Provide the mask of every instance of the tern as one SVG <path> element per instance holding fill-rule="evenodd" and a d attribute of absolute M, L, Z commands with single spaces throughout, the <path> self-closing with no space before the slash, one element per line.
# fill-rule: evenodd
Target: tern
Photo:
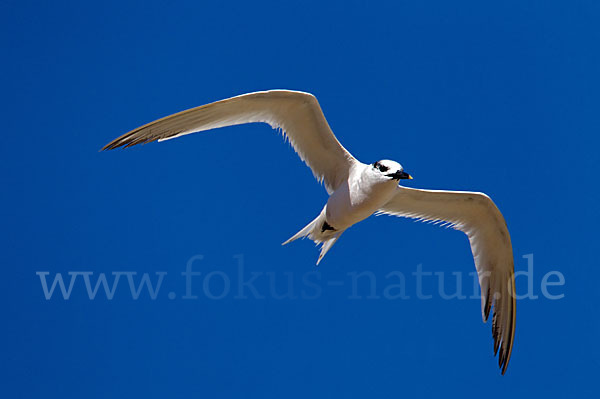
<path fill-rule="evenodd" d="M 387 214 L 444 224 L 465 233 L 469 239 L 480 285 L 482 318 L 486 323 L 493 305 L 492 333 L 495 356 L 500 349 L 499 364 L 502 375 L 506 372 L 512 351 L 515 329 L 516 304 L 512 247 L 509 232 L 503 216 L 492 200 L 484 193 L 416 189 L 400 186 L 398 181 L 412 178 L 399 163 L 391 160 L 380 160 L 371 164 L 362 163 L 352 156 L 335 137 L 316 98 L 310 93 L 286 90 L 270 90 L 241 95 L 180 112 L 141 126 L 110 142 L 101 150 L 106 150 L 171 139 L 196 132 L 240 124 L 262 122 L 280 131 L 311 170 L 319 182 L 323 183 L 330 197 L 317 217 L 283 244 L 306 237 L 322 245 L 317 265 L 346 229 L 374 214 Z"/>

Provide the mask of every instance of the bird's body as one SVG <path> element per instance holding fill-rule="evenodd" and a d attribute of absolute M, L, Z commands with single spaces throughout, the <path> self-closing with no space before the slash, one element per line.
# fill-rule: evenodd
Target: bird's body
<path fill-rule="evenodd" d="M 285 244 L 302 237 L 307 236 L 314 241 L 323 245 L 317 264 L 318 264 L 326 253 L 345 230 L 370 216 L 391 200 L 396 192 L 398 185 L 396 179 L 391 179 L 374 170 L 371 166 L 355 161 L 350 169 L 347 180 L 343 181 L 330 196 L 319 216 L 303 229 L 283 244 Z M 388 163 L 397 168 L 402 167 L 394 161 L 379 161 Z"/>
<path fill-rule="evenodd" d="M 327 220 L 333 226 L 339 226 L 340 229 L 345 229 L 363 220 L 371 215 L 391 199 L 396 191 L 398 185 L 396 180 L 388 178 L 382 178 L 380 174 L 374 172 L 371 166 L 357 162 L 352 169 L 347 181 L 342 184 L 330 197 L 327 202 Z"/>
<path fill-rule="evenodd" d="M 412 179 L 398 162 L 387 160 L 378 161 L 370 165 L 359 162 L 340 144 L 331 130 L 315 97 L 308 93 L 285 90 L 273 90 L 246 94 L 198 107 L 163 118 L 133 130 L 107 144 L 103 150 L 165 140 L 200 131 L 252 122 L 263 122 L 282 130 L 300 157 L 312 170 L 316 178 L 323 183 L 330 196 L 318 216 L 284 244 L 303 237 L 308 237 L 322 246 L 317 265 L 345 230 L 375 213 L 381 213 L 443 223 L 467 234 L 471 245 L 482 293 L 482 318 L 486 321 L 494 306 L 492 331 L 495 354 L 500 350 L 499 364 L 504 374 L 511 355 L 514 335 L 516 310 L 513 259 L 510 237 L 504 218 L 490 198 L 483 193 L 422 190 L 398 186 L 399 179 Z"/>

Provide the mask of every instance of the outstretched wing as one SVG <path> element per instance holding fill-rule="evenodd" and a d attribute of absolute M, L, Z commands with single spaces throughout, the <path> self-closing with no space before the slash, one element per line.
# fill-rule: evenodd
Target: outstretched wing
<path fill-rule="evenodd" d="M 465 232 L 469 239 L 479 279 L 482 295 L 482 312 L 483 322 L 487 321 L 492 305 L 494 309 L 492 328 L 495 355 L 500 349 L 499 364 L 503 375 L 508 365 L 512 350 L 515 328 L 516 304 L 514 281 L 514 272 L 512 248 L 510 237 L 504 218 L 492 200 L 484 193 L 440 191 L 413 189 L 399 186 L 396 194 L 379 212 L 393 215 L 432 221 L 444 222 L 456 229 Z"/>
<path fill-rule="evenodd" d="M 311 169 L 318 180 L 324 183 L 328 192 L 332 193 L 347 177 L 352 163 L 357 160 L 340 144 L 331 130 L 315 97 L 308 93 L 284 90 L 272 90 L 241 95 L 177 113 L 155 121 L 133 130 L 107 144 L 102 150 L 109 150 L 119 147 L 125 147 L 170 139 L 184 135 L 216 128 L 255 122 L 265 122 L 275 129 L 281 129 L 300 157 Z"/>

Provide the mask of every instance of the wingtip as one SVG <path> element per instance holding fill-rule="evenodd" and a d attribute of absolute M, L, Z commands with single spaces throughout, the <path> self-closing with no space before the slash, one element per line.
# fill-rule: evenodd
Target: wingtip
<path fill-rule="evenodd" d="M 509 356 L 506 348 L 501 349 L 501 354 L 499 357 L 499 366 L 501 370 L 501 375 L 505 375 L 508 366 L 509 360 Z"/>
<path fill-rule="evenodd" d="M 118 147 L 117 142 L 120 139 L 117 139 L 110 142 L 101 148 L 99 151 L 100 152 L 112 150 Z"/>

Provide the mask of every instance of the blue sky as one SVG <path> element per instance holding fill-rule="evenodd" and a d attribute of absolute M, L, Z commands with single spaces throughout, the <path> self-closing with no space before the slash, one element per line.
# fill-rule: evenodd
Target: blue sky
<path fill-rule="evenodd" d="M 516 396 L 557 397 L 598 395 L 595 378 L 600 370 L 597 239 L 600 60 L 600 6 L 594 1 L 507 1 L 498 3 L 429 1 L 373 2 L 105 2 L 101 3 L 4 1 L 0 6 L 2 111 L 4 125 L 0 153 L 2 169 L 1 233 L 2 385 L 7 397 L 311 397 Z M 490 195 L 503 212 L 511 232 L 517 272 L 528 270 L 527 256 L 534 256 L 530 284 L 537 298 L 519 300 L 514 351 L 506 376 L 500 376 L 492 351 L 491 326 L 482 324 L 478 299 L 444 299 L 438 292 L 440 277 L 447 293 L 457 290 L 454 272 L 461 272 L 462 291 L 471 296 L 473 263 L 466 237 L 459 232 L 389 217 L 372 217 L 347 231 L 316 269 L 317 249 L 307 240 L 279 246 L 317 214 L 328 196 L 293 152 L 267 125 L 247 125 L 121 151 L 97 152 L 108 141 L 137 126 L 171 113 L 241 93 L 281 87 L 315 93 L 335 134 L 356 157 L 367 163 L 386 157 L 400 161 L 413 176 L 410 187 L 482 191 Z M 68 286 L 70 271 L 75 278 L 68 300 L 58 289 L 46 300 L 41 280 L 50 284 L 59 272 Z M 84 284 L 87 277 L 93 286 L 102 272 L 110 284 L 120 275 L 112 300 L 100 289 L 92 300 Z M 540 289 L 545 274 L 555 271 L 564 276 L 564 285 L 547 289 L 562 299 L 548 299 Z M 390 297 L 391 272 L 404 274 L 406 299 Z M 145 272 L 157 290 L 154 300 L 144 286 L 135 300 L 127 283 L 139 284 Z M 417 299 L 415 271 L 429 271 L 422 288 L 432 299 Z M 184 272 L 190 259 L 193 271 L 191 298 L 187 298 Z M 517 291 L 524 296 L 529 284 L 525 276 L 517 278 Z"/>

